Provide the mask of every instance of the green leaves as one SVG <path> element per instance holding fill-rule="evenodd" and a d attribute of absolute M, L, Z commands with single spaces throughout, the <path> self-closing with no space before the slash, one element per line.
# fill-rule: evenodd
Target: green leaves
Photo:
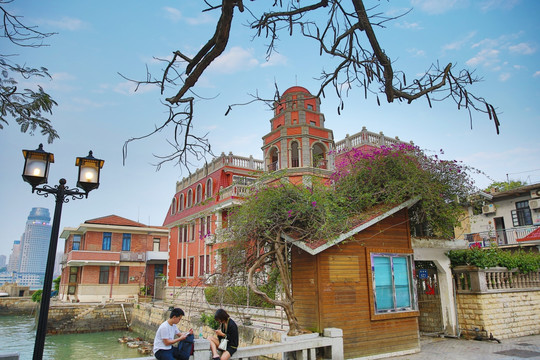
<path fill-rule="evenodd" d="M 506 251 L 493 247 L 489 248 L 475 248 L 460 250 L 451 250 L 446 254 L 450 260 L 452 267 L 463 265 L 467 265 L 476 266 L 480 268 L 499 267 L 505 267 L 508 269 L 513 269 L 517 268 L 521 273 L 528 273 L 540 270 L 540 254 L 520 249 L 514 252 Z"/>

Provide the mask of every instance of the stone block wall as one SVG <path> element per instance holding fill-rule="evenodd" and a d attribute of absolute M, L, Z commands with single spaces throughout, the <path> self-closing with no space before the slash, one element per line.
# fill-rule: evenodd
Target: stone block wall
<path fill-rule="evenodd" d="M 476 328 L 487 331 L 487 336 L 492 333 L 495 338 L 500 339 L 517 337 L 536 334 L 540 334 L 540 291 L 517 291 L 513 292 L 490 293 L 478 294 L 457 294 L 459 328 L 473 331 Z"/>
<path fill-rule="evenodd" d="M 32 315 L 36 313 L 38 308 L 38 303 L 32 301 L 31 297 L 4 297 L 0 299 L 0 316 L 5 315 Z"/>
<path fill-rule="evenodd" d="M 52 334 L 61 333 L 79 333 L 94 332 L 116 330 L 129 330 L 128 324 L 130 323 L 133 304 L 123 304 L 75 304 L 73 305 L 64 305 L 50 306 L 47 327 L 47 332 Z"/>
<path fill-rule="evenodd" d="M 156 331 L 160 324 L 169 317 L 168 307 L 144 303 L 139 303 L 134 305 L 132 313 L 131 324 L 132 330 L 139 334 L 146 340 L 153 340 Z M 286 331 L 283 331 L 245 326 L 241 322 L 231 310 L 230 314 L 232 319 L 236 321 L 239 329 L 240 342 L 240 346 L 261 345 L 281 342 Z M 207 326 L 201 326 L 199 313 L 192 311 L 180 304 L 174 304 L 184 310 L 186 314 L 179 324 L 180 330 L 185 331 L 192 327 L 196 338 L 199 334 L 202 329 L 203 337 L 207 337 L 214 334 L 213 329 Z"/>

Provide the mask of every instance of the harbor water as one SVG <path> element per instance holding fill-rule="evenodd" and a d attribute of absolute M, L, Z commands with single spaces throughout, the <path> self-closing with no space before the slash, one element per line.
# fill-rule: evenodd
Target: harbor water
<path fill-rule="evenodd" d="M 45 345 L 43 359 L 54 360 L 86 360 L 119 359 L 143 357 L 137 350 L 128 347 L 124 344 L 118 342 L 118 338 L 125 336 L 136 337 L 135 333 L 124 331 L 106 331 L 97 333 L 68 334 L 60 335 L 47 335 Z M 17 352 L 20 354 L 20 360 L 25 360 L 32 359 L 36 332 L 35 323 L 35 318 L 32 316 L 0 316 L 0 354 L 5 354 Z"/>

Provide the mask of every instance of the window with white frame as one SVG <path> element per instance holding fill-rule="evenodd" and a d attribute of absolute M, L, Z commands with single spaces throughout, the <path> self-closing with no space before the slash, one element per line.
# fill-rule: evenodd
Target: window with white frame
<path fill-rule="evenodd" d="M 199 183 L 196 189 L 196 199 L 195 203 L 197 204 L 201 202 L 202 200 L 202 185 L 200 184 Z"/>
<path fill-rule="evenodd" d="M 179 199 L 178 210 L 179 212 L 183 210 L 184 208 L 184 194 L 180 194 Z"/>
<path fill-rule="evenodd" d="M 192 189 L 190 189 L 187 194 L 187 208 L 191 208 L 193 203 L 193 193 Z"/>
<path fill-rule="evenodd" d="M 212 187 L 213 185 L 212 180 L 210 177 L 206 182 L 206 190 L 205 199 L 207 199 L 211 198 L 213 194 Z"/>
<path fill-rule="evenodd" d="M 375 313 L 403 312 L 416 310 L 412 273 L 413 259 L 411 254 L 371 253 L 371 261 L 375 309 Z"/>
<path fill-rule="evenodd" d="M 173 215 L 176 213 L 177 205 L 176 197 L 175 196 L 172 200 L 171 205 L 170 214 Z"/>

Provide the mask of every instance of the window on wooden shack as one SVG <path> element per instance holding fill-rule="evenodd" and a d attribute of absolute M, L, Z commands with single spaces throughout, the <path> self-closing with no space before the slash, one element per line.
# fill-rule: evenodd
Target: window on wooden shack
<path fill-rule="evenodd" d="M 373 282 L 375 301 L 375 313 L 402 312 L 415 310 L 413 282 L 412 279 L 412 254 L 394 254 L 372 253 L 371 258 Z"/>

